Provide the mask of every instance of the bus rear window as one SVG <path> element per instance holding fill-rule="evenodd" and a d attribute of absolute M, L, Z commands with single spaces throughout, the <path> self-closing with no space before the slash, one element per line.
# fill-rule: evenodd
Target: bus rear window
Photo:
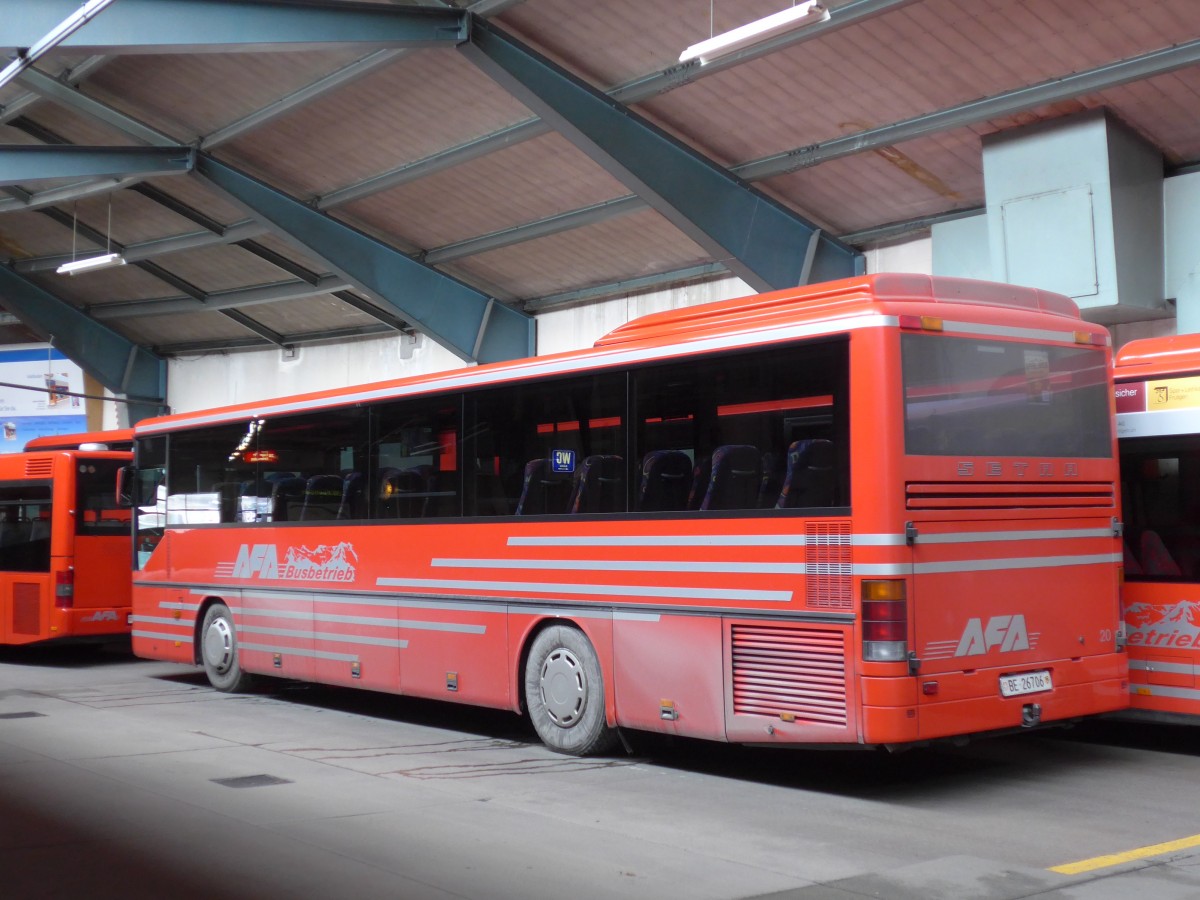
<path fill-rule="evenodd" d="M 907 333 L 901 335 L 903 366 L 906 453 L 911 455 L 1061 457 L 1106 458 L 1113 454 L 1104 353 L 1097 349 Z"/>
<path fill-rule="evenodd" d="M 130 529 L 130 510 L 116 507 L 116 487 L 117 471 L 123 464 L 120 460 L 79 458 L 77 462 L 76 485 L 76 535 L 127 535 Z"/>

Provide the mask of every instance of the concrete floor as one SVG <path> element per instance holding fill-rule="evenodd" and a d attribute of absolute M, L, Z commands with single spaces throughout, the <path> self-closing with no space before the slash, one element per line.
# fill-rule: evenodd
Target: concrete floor
<path fill-rule="evenodd" d="M 118 649 L 36 652 L 0 650 L 0 898 L 406 898 L 785 898 L 789 900 L 858 900 L 865 897 L 1096 900 L 1137 896 L 1162 900 L 1200 897 L 1200 851 L 1187 847 L 1072 877 L 1048 871 L 1054 865 L 1200 833 L 1200 758 L 1188 738 L 1169 731 L 1169 748 L 1024 736 L 894 756 L 870 753 L 778 753 L 691 742 L 635 741 L 636 755 L 583 760 L 554 755 L 535 742 L 525 722 L 508 714 L 295 684 L 244 697 L 218 694 L 193 669 L 134 660 Z"/>

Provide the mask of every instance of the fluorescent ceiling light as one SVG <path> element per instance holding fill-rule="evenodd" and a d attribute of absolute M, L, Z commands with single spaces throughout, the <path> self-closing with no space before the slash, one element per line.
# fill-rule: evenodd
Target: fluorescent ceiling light
<path fill-rule="evenodd" d="M 120 253 L 109 253 L 104 255 L 75 260 L 60 265 L 57 270 L 58 274 L 74 275 L 83 272 L 92 271 L 127 264 L 125 259 Z"/>
<path fill-rule="evenodd" d="M 781 12 L 765 17 L 686 48 L 678 58 L 681 63 L 699 60 L 702 65 L 787 32 L 828 20 L 831 13 L 817 0 L 807 0 Z"/>

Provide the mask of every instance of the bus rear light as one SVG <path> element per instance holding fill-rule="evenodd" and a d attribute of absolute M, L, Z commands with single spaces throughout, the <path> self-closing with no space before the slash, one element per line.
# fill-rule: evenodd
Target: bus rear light
<path fill-rule="evenodd" d="M 64 609 L 73 607 L 74 599 L 74 571 L 70 569 L 55 573 L 55 606 Z"/>
<path fill-rule="evenodd" d="M 907 660 L 908 650 L 907 639 L 908 623 L 905 580 L 863 580 L 861 588 L 863 655 L 865 661 L 899 662 Z"/>
<path fill-rule="evenodd" d="M 901 328 L 906 329 L 939 332 L 944 331 L 944 323 L 942 318 L 928 315 L 902 315 L 898 317 L 898 323 Z"/>
<path fill-rule="evenodd" d="M 1078 344 L 1093 346 L 1103 346 L 1105 338 L 1101 335 L 1077 330 L 1074 334 L 1074 341 Z"/>

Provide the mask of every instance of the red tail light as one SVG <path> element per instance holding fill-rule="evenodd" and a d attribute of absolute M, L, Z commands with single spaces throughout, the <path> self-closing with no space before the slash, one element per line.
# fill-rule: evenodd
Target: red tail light
<path fill-rule="evenodd" d="M 906 597 L 906 583 L 902 580 L 863 580 L 862 585 L 862 627 L 863 659 L 867 661 L 897 662 L 907 659 L 908 619 Z"/>
<path fill-rule="evenodd" d="M 74 571 L 70 570 L 60 571 L 55 574 L 55 606 L 59 608 L 72 608 L 74 601 Z"/>

